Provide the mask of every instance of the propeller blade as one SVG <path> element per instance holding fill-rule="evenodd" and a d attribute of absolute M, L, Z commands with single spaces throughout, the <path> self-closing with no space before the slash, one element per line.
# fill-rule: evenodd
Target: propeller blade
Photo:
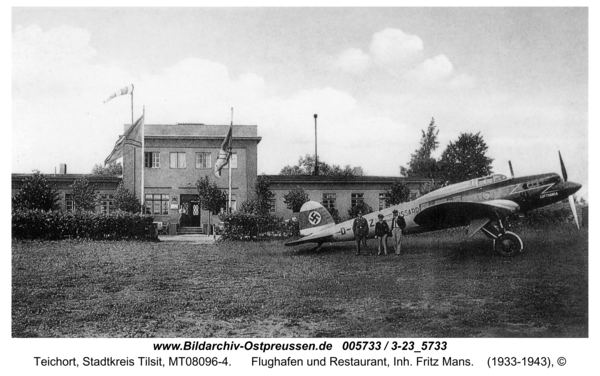
<path fill-rule="evenodd" d="M 566 169 L 563 161 L 562 158 L 560 151 L 559 152 L 559 156 L 561 167 L 563 177 L 564 181 L 567 181 L 568 179 L 568 177 Z"/>
<path fill-rule="evenodd" d="M 573 213 L 576 224 L 578 229 L 580 229 L 580 227 L 577 214 L 575 205 L 573 195 L 571 195 L 568 197 L 571 209 Z"/>
<path fill-rule="evenodd" d="M 514 174 L 512 164 L 510 160 L 508 162 L 511 174 L 511 178 L 514 178 Z"/>

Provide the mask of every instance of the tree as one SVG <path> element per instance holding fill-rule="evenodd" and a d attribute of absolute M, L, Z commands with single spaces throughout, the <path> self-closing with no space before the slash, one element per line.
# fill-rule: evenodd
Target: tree
<path fill-rule="evenodd" d="M 291 190 L 283 196 L 284 202 L 287 206 L 287 208 L 295 212 L 299 212 L 302 206 L 305 202 L 309 201 L 309 196 L 301 187 L 297 186 L 297 187 Z"/>
<path fill-rule="evenodd" d="M 199 201 L 201 208 L 212 214 L 218 214 L 222 208 L 227 207 L 227 195 L 221 189 L 220 190 L 215 182 L 210 183 L 208 176 L 206 176 L 198 180 L 196 185 L 199 197 Z M 211 223 L 209 214 L 209 228 Z"/>
<path fill-rule="evenodd" d="M 287 165 L 289 166 L 285 166 L 280 172 L 280 175 L 285 175 L 289 176 L 294 175 L 309 175 L 304 168 L 298 165 L 292 166 Z"/>
<path fill-rule="evenodd" d="M 401 166 L 400 169 L 400 174 L 405 177 L 426 178 L 434 179 L 439 177 L 441 172 L 441 167 L 435 159 L 431 157 L 432 152 L 436 150 L 439 145 L 437 137 L 439 130 L 436 130 L 435 121 L 433 117 L 426 131 L 422 131 L 422 137 L 420 143 L 420 148 L 416 150 L 414 154 L 411 155 L 411 159 L 408 165 L 408 168 Z"/>
<path fill-rule="evenodd" d="M 33 210 L 40 210 L 45 211 L 58 210 L 59 207 L 60 195 L 59 191 L 47 181 L 43 174 L 38 171 L 33 171 L 32 176 L 24 178 L 22 187 L 12 200 L 12 205 L 13 209 Z"/>
<path fill-rule="evenodd" d="M 100 164 L 95 164 L 92 170 L 92 174 L 95 175 L 121 175 L 123 174 L 122 165 L 115 162 L 111 162 L 106 166 L 104 166 Z"/>
<path fill-rule="evenodd" d="M 260 216 L 268 216 L 270 211 L 272 201 L 275 195 L 269 190 L 270 180 L 264 175 L 257 176 L 257 180 L 254 187 L 254 198 L 243 203 L 241 207 L 241 211 L 246 213 L 253 214 Z"/>
<path fill-rule="evenodd" d="M 241 213 L 252 214 L 256 222 L 256 236 L 258 236 L 265 230 L 269 229 L 275 222 L 275 217 L 271 216 L 270 213 L 271 204 L 275 196 L 275 194 L 269 190 L 270 181 L 264 174 L 257 177 L 254 189 L 254 198 L 243 203 L 241 207 Z"/>
<path fill-rule="evenodd" d="M 358 216 L 358 212 L 361 211 L 363 215 L 373 212 L 373 209 L 367 204 L 363 201 L 359 201 L 355 206 L 351 207 L 348 211 L 350 218 L 354 218 Z"/>
<path fill-rule="evenodd" d="M 436 190 L 444 186 L 440 183 L 432 180 L 432 181 L 421 184 L 419 188 L 419 192 L 420 196 L 422 196 L 426 194 Z"/>
<path fill-rule="evenodd" d="M 441 157 L 440 161 L 444 166 L 442 177 L 451 184 L 483 176 L 491 175 L 492 171 L 491 164 L 493 160 L 485 155 L 488 148 L 479 131 L 477 134 L 467 133 L 462 133 L 456 142 L 450 142 Z"/>
<path fill-rule="evenodd" d="M 275 198 L 275 194 L 269 190 L 270 184 L 270 180 L 264 175 L 259 175 L 257 179 L 254 190 L 255 196 L 255 213 L 261 216 L 265 216 L 269 215 L 272 200 Z"/>
<path fill-rule="evenodd" d="M 280 171 L 280 175 L 314 175 L 315 160 L 315 156 L 307 154 L 305 156 L 299 158 L 298 165 L 292 166 L 286 166 Z M 328 176 L 353 176 L 362 175 L 362 167 L 357 167 L 353 168 L 349 165 L 342 167 L 338 165 L 330 165 L 319 159 L 318 163 L 319 167 L 319 175 Z"/>
<path fill-rule="evenodd" d="M 141 204 L 138 198 L 137 198 L 125 188 L 123 182 L 120 182 L 115 192 L 114 197 L 114 201 L 115 209 L 118 210 L 131 213 L 141 213 Z"/>
<path fill-rule="evenodd" d="M 99 204 L 99 193 L 96 188 L 94 184 L 89 182 L 85 176 L 83 177 L 77 178 L 71 186 L 74 206 L 76 211 L 94 211 Z"/>
<path fill-rule="evenodd" d="M 410 201 L 410 190 L 407 185 L 398 180 L 392 184 L 391 189 L 387 191 L 387 203 L 390 205 L 397 205 L 401 203 Z"/>
<path fill-rule="evenodd" d="M 337 209 L 333 207 L 326 207 L 327 211 L 329 212 L 332 217 L 332 218 L 336 224 L 341 222 L 341 218 Z"/>

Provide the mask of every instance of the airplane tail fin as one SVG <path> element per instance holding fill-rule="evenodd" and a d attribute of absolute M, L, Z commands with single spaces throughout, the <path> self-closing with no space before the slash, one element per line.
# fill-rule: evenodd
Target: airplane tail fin
<path fill-rule="evenodd" d="M 314 232 L 316 228 L 335 224 L 335 222 L 330 214 L 325 207 L 323 207 L 320 203 L 313 201 L 309 201 L 304 203 L 300 210 L 299 221 L 300 231 L 301 235 L 308 235 Z"/>

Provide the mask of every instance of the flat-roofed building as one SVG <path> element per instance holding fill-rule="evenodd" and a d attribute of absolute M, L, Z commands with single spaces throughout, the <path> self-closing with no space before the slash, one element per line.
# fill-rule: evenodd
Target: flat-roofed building
<path fill-rule="evenodd" d="M 138 196 L 141 189 L 141 167 L 143 159 L 144 173 L 144 198 L 146 213 L 152 215 L 157 222 L 174 223 L 179 222 L 179 209 L 183 209 L 180 224 L 181 228 L 192 227 L 201 227 L 209 221 L 209 213 L 200 209 L 196 184 L 199 179 L 208 176 L 209 180 L 216 183 L 223 191 L 228 191 L 228 164 L 223 168 L 221 179 L 214 176 L 213 169 L 222 143 L 229 129 L 230 125 L 212 125 L 188 123 L 175 125 L 159 124 L 146 124 L 144 131 L 144 156 L 140 147 L 126 144 L 123 151 L 123 180 L 125 187 Z M 236 210 L 240 204 L 250 198 L 257 177 L 257 147 L 262 138 L 257 135 L 257 125 L 233 125 L 231 166 L 232 170 L 232 209 Z"/>
<path fill-rule="evenodd" d="M 73 204 L 70 198 L 72 184 L 79 177 L 85 177 L 96 186 L 105 204 L 101 205 L 98 210 L 110 211 L 113 205 L 114 194 L 120 182 L 139 199 L 142 194 L 142 168 L 144 182 L 143 193 L 145 213 L 153 216 L 155 222 L 170 223 L 180 223 L 180 228 L 202 228 L 209 220 L 209 213 L 201 209 L 198 200 L 197 181 L 206 176 L 220 188 L 227 193 L 229 184 L 228 164 L 223 168 L 220 179 L 214 175 L 214 166 L 222 143 L 228 132 L 230 125 L 212 125 L 188 123 L 184 124 L 144 124 L 144 149 L 142 153 L 141 135 L 139 140 L 130 140 L 124 143 L 120 158 L 123 168 L 123 174 L 113 176 L 85 174 L 66 174 L 66 165 L 61 164 L 61 174 L 43 174 L 60 192 L 61 210 L 73 211 Z M 257 125 L 233 125 L 231 167 L 232 209 L 235 210 L 253 194 L 257 173 L 257 147 L 262 138 L 257 135 Z M 12 174 L 12 191 L 13 196 L 20 190 L 24 177 L 32 174 Z M 127 124 L 124 128 L 125 133 L 131 125 Z"/>
<path fill-rule="evenodd" d="M 341 176 L 287 175 L 267 175 L 270 181 L 270 189 L 275 195 L 271 210 L 273 214 L 288 219 L 294 216 L 292 210 L 288 209 L 283 196 L 292 190 L 300 186 L 308 195 L 310 200 L 318 202 L 327 208 L 336 208 L 341 218 L 348 218 L 348 211 L 359 202 L 364 202 L 375 211 L 388 207 L 387 200 L 387 194 L 393 183 L 399 180 L 406 184 L 410 190 L 410 200 L 418 198 L 420 185 L 432 181 L 428 179 L 419 179 L 384 176 L 355 176 L 345 177 Z"/>
<path fill-rule="evenodd" d="M 72 196 L 72 184 L 78 179 L 84 178 L 94 185 L 98 191 L 100 196 L 100 203 L 96 210 L 103 212 L 112 212 L 114 209 L 114 193 L 122 180 L 121 175 L 103 175 L 81 174 L 66 174 L 66 165 L 61 164 L 61 174 L 43 174 L 46 179 L 59 193 L 59 209 L 68 212 L 73 212 L 75 208 Z M 12 174 L 12 196 L 14 197 L 19 191 L 23 185 L 25 178 L 33 176 L 30 174 Z"/>

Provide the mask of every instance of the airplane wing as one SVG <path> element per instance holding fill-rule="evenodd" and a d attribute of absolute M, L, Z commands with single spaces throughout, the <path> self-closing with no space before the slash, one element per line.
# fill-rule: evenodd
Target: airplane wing
<path fill-rule="evenodd" d="M 317 234 L 313 235 L 309 235 L 294 241 L 289 242 L 285 243 L 285 246 L 293 246 L 308 243 L 323 243 L 328 241 L 334 236 L 331 234 Z"/>
<path fill-rule="evenodd" d="M 429 207 L 424 209 L 415 216 L 414 222 L 423 227 L 434 230 L 468 225 L 474 221 L 487 218 L 489 219 L 502 218 L 512 214 L 519 210 L 519 205 L 512 201 L 508 200 L 492 200 L 483 202 L 448 202 Z M 479 223 L 483 226 L 487 221 Z"/>

